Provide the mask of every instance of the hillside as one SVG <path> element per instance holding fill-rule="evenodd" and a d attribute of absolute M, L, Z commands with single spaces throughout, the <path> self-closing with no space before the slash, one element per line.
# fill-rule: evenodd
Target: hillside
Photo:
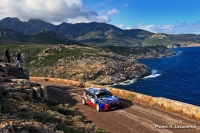
<path fill-rule="evenodd" d="M 25 36 L 27 36 L 22 33 L 15 31 L 11 29 L 0 26 L 0 44 L 4 43 L 5 44 L 14 42 L 15 44 L 18 43 L 16 44 L 20 43 L 24 43 L 25 41 Z"/>
<path fill-rule="evenodd" d="M 0 21 L 0 25 L 22 33 L 26 35 L 31 35 L 39 32 L 43 30 L 47 30 L 56 32 L 62 35 L 87 45 L 96 46 L 105 46 L 109 45 L 122 46 L 126 46 L 130 47 L 137 46 L 145 46 L 164 45 L 170 47 L 178 44 L 182 46 L 195 45 L 200 45 L 200 35 L 190 34 L 177 34 L 177 35 L 158 33 L 153 33 L 143 30 L 139 29 L 123 30 L 112 25 L 107 24 L 103 23 L 91 22 L 93 23 L 81 23 L 75 24 L 63 23 L 59 25 L 55 25 L 39 20 L 30 20 L 27 22 L 23 22 L 21 21 L 17 18 L 5 18 Z"/>
<path fill-rule="evenodd" d="M 42 86 L 38 83 L 29 81 L 29 70 L 24 67 L 16 67 L 13 65 L 8 64 L 0 63 L 0 133 L 83 133 L 87 132 L 98 133 L 106 133 L 106 131 L 101 128 L 97 127 L 92 121 L 88 120 L 80 113 L 76 109 L 71 106 L 69 101 L 65 102 L 58 101 L 54 100 L 50 95 L 49 97 L 47 92 L 46 87 Z"/>
<path fill-rule="evenodd" d="M 8 18 L 1 20 L 1 24 L 4 23 L 9 27 L 9 23 L 12 29 L 1 27 L 0 31 L 1 35 L 0 52 L 2 61 L 3 59 L 4 61 L 3 52 L 9 46 L 12 57 L 14 63 L 15 53 L 19 51 L 23 52 L 23 66 L 29 68 L 31 76 L 35 76 L 54 77 L 63 78 L 86 82 L 91 82 L 97 84 L 112 84 L 126 81 L 127 79 L 140 78 L 148 75 L 151 73 L 146 66 L 138 62 L 134 59 L 141 58 L 153 58 L 177 54 L 164 46 L 160 45 L 150 46 L 143 46 L 147 39 L 146 38 L 154 39 L 155 38 L 161 39 L 166 37 L 138 29 L 132 30 L 123 30 L 108 24 L 94 22 L 89 24 L 83 23 L 73 25 L 65 23 L 57 26 L 38 20 L 31 20 L 27 22 L 22 22 L 16 18 Z M 22 32 L 14 31 L 20 29 L 20 27 L 24 27 Z M 48 28 L 52 30 L 63 31 L 60 33 L 53 31 L 47 30 Z M 32 33 L 38 30 L 42 30 L 36 33 Z M 16 23 L 18 25 L 15 30 Z M 102 46 L 100 47 L 93 47 L 95 46 Z M 41 28 L 47 28 L 45 30 Z"/>
<path fill-rule="evenodd" d="M 84 45 L 72 39 L 62 35 L 56 32 L 47 30 L 43 30 L 34 34 L 30 35 L 27 35 L 17 31 L 7 28 L 0 26 L 0 44 L 4 45 L 13 44 L 21 44 L 19 45 L 26 44 L 59 44 L 72 45 L 76 44 L 77 45 Z"/>
<path fill-rule="evenodd" d="M 57 45 L 33 44 L 29 45 L 10 45 L 10 52 L 13 55 L 11 59 L 14 64 L 15 58 L 14 53 L 19 50 L 23 53 L 22 56 L 23 58 L 22 65 L 28 67 L 31 76 L 52 77 L 62 78 L 86 82 L 91 82 L 97 84 L 112 84 L 122 82 L 128 80 L 128 79 L 139 78 L 149 75 L 151 73 L 145 65 L 138 62 L 135 58 L 145 58 L 160 57 L 175 54 L 175 52 L 171 51 L 164 46 L 153 46 L 137 48 L 135 47 L 129 48 L 123 47 L 119 47 L 115 46 L 114 48 L 110 47 L 98 48 L 74 45 Z M 0 59 L 3 59 L 3 51 L 6 49 L 7 45 L 2 45 L 0 48 Z"/>

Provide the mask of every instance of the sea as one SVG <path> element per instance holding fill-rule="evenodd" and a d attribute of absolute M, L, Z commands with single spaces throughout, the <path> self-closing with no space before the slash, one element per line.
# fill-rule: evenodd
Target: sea
<path fill-rule="evenodd" d="M 114 85 L 113 87 L 131 91 L 148 95 L 155 97 L 162 97 L 182 102 L 192 104 L 198 106 L 200 106 L 200 47 L 182 47 L 178 48 L 171 48 L 178 53 L 176 55 L 167 57 L 147 59 L 138 59 L 138 63 L 139 62 L 144 64 L 151 70 L 152 74 L 143 78 L 130 80 L 130 82 L 126 83 L 122 83 Z"/>

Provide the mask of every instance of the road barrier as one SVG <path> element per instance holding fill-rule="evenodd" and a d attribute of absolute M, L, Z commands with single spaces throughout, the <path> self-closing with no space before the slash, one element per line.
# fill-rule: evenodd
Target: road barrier
<path fill-rule="evenodd" d="M 40 77 L 30 77 L 30 80 L 33 81 L 46 81 L 51 82 L 62 83 L 74 86 L 83 87 L 81 88 L 88 87 L 99 87 L 108 89 L 111 92 L 115 95 L 120 97 L 121 98 L 145 104 L 149 106 L 150 106 L 163 109 L 167 111 L 168 111 L 182 115 L 187 117 L 191 119 L 200 120 L 200 107 L 198 106 L 177 101 L 161 97 L 154 97 L 138 93 L 120 89 L 111 87 L 93 84 L 86 82 L 75 81 L 71 80 L 58 78 Z"/>

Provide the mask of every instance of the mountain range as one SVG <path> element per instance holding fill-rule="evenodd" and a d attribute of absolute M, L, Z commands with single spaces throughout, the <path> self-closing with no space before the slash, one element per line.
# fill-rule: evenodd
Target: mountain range
<path fill-rule="evenodd" d="M 18 18 L 11 18 L 7 17 L 0 21 L 0 38 L 2 42 L 8 38 L 15 41 L 27 43 L 27 42 L 38 43 L 47 43 L 47 44 L 51 43 L 55 44 L 56 43 L 60 43 L 65 44 L 66 42 L 69 44 L 77 43 L 82 44 L 93 46 L 106 46 L 110 45 L 119 46 L 131 47 L 136 46 L 145 46 L 164 45 L 169 47 L 179 45 L 181 46 L 200 45 L 200 35 L 192 34 L 174 34 L 154 33 L 140 29 L 136 29 L 124 30 L 109 24 L 93 22 L 89 23 L 79 23 L 75 24 L 65 23 L 65 22 L 58 25 L 54 25 L 50 23 L 44 21 L 31 19 L 27 22 L 20 21 Z"/>

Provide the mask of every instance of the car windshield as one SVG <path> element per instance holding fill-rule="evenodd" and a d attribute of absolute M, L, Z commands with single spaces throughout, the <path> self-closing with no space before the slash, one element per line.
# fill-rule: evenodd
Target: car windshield
<path fill-rule="evenodd" d="M 105 97 L 112 96 L 112 93 L 108 91 L 103 91 L 105 92 L 99 92 L 101 93 L 97 94 L 97 98 L 101 98 Z"/>

